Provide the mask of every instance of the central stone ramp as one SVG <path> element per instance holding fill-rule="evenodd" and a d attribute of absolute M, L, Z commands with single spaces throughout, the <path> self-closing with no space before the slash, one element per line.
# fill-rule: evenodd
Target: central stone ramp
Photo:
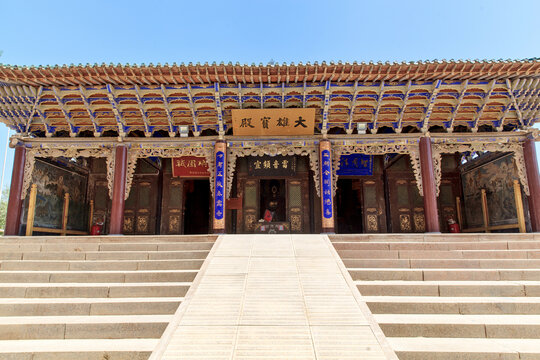
<path fill-rule="evenodd" d="M 218 239 L 186 297 L 150 359 L 319 359 L 398 359 L 390 348 L 329 240 L 326 235 L 222 235 Z"/>

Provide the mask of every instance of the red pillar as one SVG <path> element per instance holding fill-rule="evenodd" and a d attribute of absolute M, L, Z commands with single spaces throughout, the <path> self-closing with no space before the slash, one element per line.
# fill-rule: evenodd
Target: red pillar
<path fill-rule="evenodd" d="M 225 217 L 226 209 L 225 202 L 227 178 L 227 146 L 226 141 L 220 140 L 215 142 L 214 161 L 215 170 L 214 183 L 214 204 L 213 227 L 213 232 L 217 234 L 225 233 Z"/>
<path fill-rule="evenodd" d="M 428 137 L 420 137 L 420 148 L 419 150 L 423 191 L 424 211 L 426 223 L 426 232 L 440 232 L 437 204 L 436 187 L 432 157 L 431 139 Z"/>
<path fill-rule="evenodd" d="M 124 145 L 118 145 L 115 150 L 115 161 L 114 172 L 113 189 L 110 227 L 109 234 L 122 234 L 123 230 L 123 224 L 125 200 L 127 164 L 127 147 Z"/>
<path fill-rule="evenodd" d="M 26 152 L 24 145 L 16 145 L 15 150 L 14 163 L 13 167 L 9 198 L 6 219 L 6 223 L 4 233 L 6 235 L 18 235 L 19 231 L 22 206 L 23 202 L 21 198 L 22 196 L 22 189 L 23 183 Z"/>
<path fill-rule="evenodd" d="M 535 143 L 534 139 L 527 139 L 523 145 L 524 157 L 530 194 L 528 198 L 529 202 L 530 219 L 533 232 L 540 232 L 540 182 L 538 165 L 536 151 Z"/>
<path fill-rule="evenodd" d="M 329 140 L 321 140 L 319 146 L 319 157 L 320 179 L 321 202 L 322 218 L 322 233 L 334 233 L 334 223 L 332 183 L 332 165 L 331 144 Z"/>

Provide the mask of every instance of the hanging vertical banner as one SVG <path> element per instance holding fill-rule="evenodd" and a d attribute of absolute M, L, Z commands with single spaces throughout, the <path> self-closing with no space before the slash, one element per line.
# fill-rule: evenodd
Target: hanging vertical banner
<path fill-rule="evenodd" d="M 226 180 L 225 176 L 226 166 L 226 155 L 225 157 L 226 146 L 226 142 L 217 142 L 215 145 L 215 166 L 214 199 L 214 232 L 223 232 L 225 229 L 225 188 Z"/>
<path fill-rule="evenodd" d="M 331 146 L 330 141 L 320 141 L 320 161 L 321 191 L 322 211 L 323 215 L 322 220 L 322 225 L 323 231 L 333 231 L 334 227 L 333 205 L 332 188 L 332 163 L 330 149 L 331 151 Z"/>
<path fill-rule="evenodd" d="M 340 167 L 336 174 L 342 176 L 345 175 L 360 176 L 373 175 L 373 155 L 357 154 L 351 154 L 349 155 L 341 155 L 340 160 Z"/>

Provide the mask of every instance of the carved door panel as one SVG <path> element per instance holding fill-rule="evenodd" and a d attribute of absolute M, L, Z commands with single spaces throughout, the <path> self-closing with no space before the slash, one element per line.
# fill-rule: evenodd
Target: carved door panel
<path fill-rule="evenodd" d="M 162 223 L 161 234 L 181 234 L 182 224 L 182 206 L 183 200 L 182 181 L 179 179 L 171 177 L 165 181 L 163 197 Z"/>
<path fill-rule="evenodd" d="M 153 178 L 147 177 L 140 179 L 134 179 L 131 188 L 130 194 L 125 204 L 123 234 L 155 234 L 156 217 L 157 195 L 157 181 Z"/>
<path fill-rule="evenodd" d="M 249 233 L 254 231 L 256 222 L 258 221 L 258 203 L 259 193 L 258 188 L 259 180 L 250 179 L 245 181 L 244 189 L 243 206 L 243 213 L 244 221 L 243 226 L 244 232 Z"/>
<path fill-rule="evenodd" d="M 304 229 L 303 212 L 302 184 L 301 180 L 288 180 L 288 209 L 291 233 L 302 233 Z"/>
<path fill-rule="evenodd" d="M 109 205 L 110 201 L 108 193 L 108 185 L 107 181 L 105 177 L 94 180 L 93 193 L 89 195 L 94 199 L 94 212 L 92 221 L 92 225 L 98 222 L 103 222 L 106 229 L 109 224 L 106 223 L 109 218 L 110 210 Z"/>
<path fill-rule="evenodd" d="M 362 199 L 363 205 L 364 225 L 364 233 L 377 233 L 386 232 L 386 221 L 384 197 L 382 183 L 381 179 L 377 181 L 373 180 L 364 180 L 362 184 L 359 180 L 359 185 L 363 185 L 357 190 L 361 192 L 361 197 L 359 193 L 358 199 Z"/>
<path fill-rule="evenodd" d="M 390 208 L 392 220 L 392 232 L 404 233 L 417 232 L 425 232 L 425 224 L 423 200 L 419 193 L 414 180 L 406 179 L 389 179 L 390 201 Z"/>
<path fill-rule="evenodd" d="M 439 212 L 440 228 L 442 232 L 448 231 L 448 224 L 447 222 L 450 218 L 457 222 L 456 197 L 460 196 L 459 186 L 459 178 L 454 179 L 442 179 L 441 182 L 439 195 L 438 200 Z"/>

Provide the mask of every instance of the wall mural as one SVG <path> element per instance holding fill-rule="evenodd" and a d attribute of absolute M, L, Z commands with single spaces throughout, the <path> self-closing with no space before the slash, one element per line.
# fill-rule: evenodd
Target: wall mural
<path fill-rule="evenodd" d="M 32 184 L 37 184 L 36 210 L 35 215 L 34 226 L 59 229 L 62 227 L 62 217 L 64 198 L 66 191 L 70 196 L 67 229 L 74 230 L 87 230 L 87 208 L 86 199 L 87 177 L 71 171 L 50 164 L 40 160 L 36 159 L 32 175 Z M 26 224 L 28 208 L 28 196 L 26 199 L 22 222 Z"/>
<path fill-rule="evenodd" d="M 515 203 L 513 185 L 513 180 L 519 180 L 513 160 L 513 156 L 509 154 L 475 168 L 462 174 L 462 179 L 464 199 L 464 207 L 465 216 L 468 228 L 483 227 L 483 219 L 481 201 L 481 189 L 486 189 L 489 218 L 489 225 L 493 226 L 513 223 L 517 222 L 516 208 Z"/>

